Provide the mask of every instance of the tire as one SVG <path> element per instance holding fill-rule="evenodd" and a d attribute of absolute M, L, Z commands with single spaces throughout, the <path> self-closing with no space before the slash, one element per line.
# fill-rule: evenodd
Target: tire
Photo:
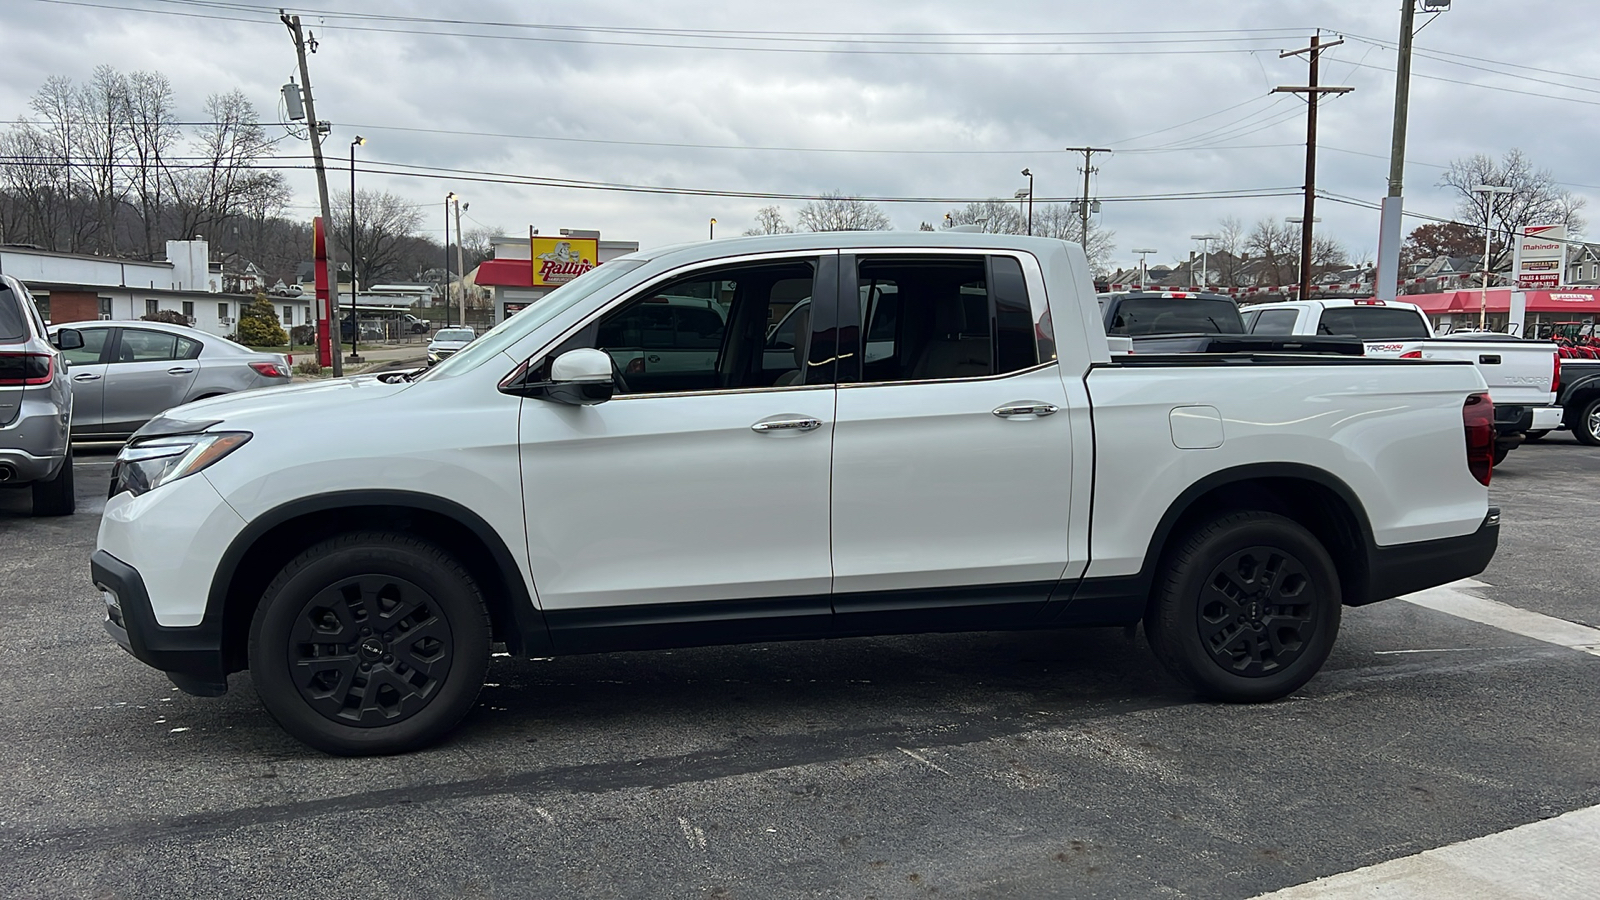
<path fill-rule="evenodd" d="M 1524 443 L 1537 441 L 1549 434 L 1550 429 L 1544 429 L 1540 430 L 1531 430 L 1525 433 L 1524 438 Z"/>
<path fill-rule="evenodd" d="M 312 747 L 337 755 L 400 754 L 429 745 L 451 731 L 472 707 L 483 685 L 490 651 L 490 626 L 480 591 L 466 570 L 445 551 L 431 543 L 392 533 L 370 532 L 342 535 L 314 545 L 289 562 L 267 588 L 252 620 L 248 650 L 249 670 L 264 707 L 289 734 Z"/>
<path fill-rule="evenodd" d="M 1511 447 L 1501 447 L 1497 446 L 1493 451 L 1492 462 L 1492 467 L 1498 467 L 1506 459 L 1510 452 Z"/>
<path fill-rule="evenodd" d="M 1578 414 L 1569 424 L 1572 433 L 1578 442 L 1590 446 L 1600 446 L 1600 395 L 1586 402 Z"/>
<path fill-rule="evenodd" d="M 55 476 L 48 481 L 36 482 L 31 486 L 32 491 L 33 515 L 39 517 L 51 517 L 71 515 L 75 512 L 74 458 L 70 443 L 63 464 Z"/>
<path fill-rule="evenodd" d="M 1196 527 L 1170 547 L 1158 575 L 1145 622 L 1150 647 L 1167 670 L 1203 697 L 1229 702 L 1250 703 L 1278 700 L 1301 687 L 1320 669 L 1331 651 L 1340 622 L 1341 598 L 1338 574 L 1327 551 L 1309 531 L 1287 517 L 1259 511 L 1229 513 Z M 1238 596 L 1259 589 L 1267 596 Z"/>

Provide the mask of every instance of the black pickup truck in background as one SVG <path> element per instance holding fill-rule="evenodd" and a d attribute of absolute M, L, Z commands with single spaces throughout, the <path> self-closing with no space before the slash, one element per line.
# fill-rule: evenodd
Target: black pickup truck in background
<path fill-rule="evenodd" d="M 1580 443 L 1592 446 L 1600 446 L 1600 359 L 1561 357 L 1559 365 L 1559 384 L 1556 402 L 1563 410 L 1562 423 Z M 1528 440 L 1536 440 L 1544 436 L 1547 431 L 1529 431 Z"/>
<path fill-rule="evenodd" d="M 1208 352 L 1213 353 L 1325 353 L 1364 356 L 1364 342 L 1353 336 L 1248 335 L 1235 299 L 1225 295 L 1201 292 L 1133 291 L 1098 294 L 1106 335 L 1131 337 L 1133 353 L 1152 354 Z"/>

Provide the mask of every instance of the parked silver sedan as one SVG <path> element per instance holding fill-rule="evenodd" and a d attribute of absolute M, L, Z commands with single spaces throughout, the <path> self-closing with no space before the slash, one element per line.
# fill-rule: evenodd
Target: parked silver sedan
<path fill-rule="evenodd" d="M 82 333 L 83 347 L 62 352 L 68 362 L 73 396 L 71 431 L 74 440 L 125 439 L 149 420 L 182 403 L 249 389 L 287 384 L 290 380 L 290 363 L 286 355 L 254 351 L 239 344 L 189 327 L 144 321 L 93 321 L 68 323 L 52 327 L 52 333 L 66 326 Z"/>

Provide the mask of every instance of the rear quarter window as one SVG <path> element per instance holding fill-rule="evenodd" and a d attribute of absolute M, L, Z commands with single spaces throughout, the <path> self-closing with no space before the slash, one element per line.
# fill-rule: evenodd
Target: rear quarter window
<path fill-rule="evenodd" d="M 9 342 L 19 342 L 25 340 L 29 335 L 21 300 L 9 287 L 0 284 L 0 341 Z"/>

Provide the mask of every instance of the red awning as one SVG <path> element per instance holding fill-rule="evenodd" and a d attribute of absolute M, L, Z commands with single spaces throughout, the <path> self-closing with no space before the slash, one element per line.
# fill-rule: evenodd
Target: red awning
<path fill-rule="evenodd" d="M 1569 289 L 1526 291 L 1526 309 L 1527 313 L 1554 314 L 1600 314 L 1600 289 Z M 1400 301 L 1417 305 L 1430 314 L 1466 312 L 1477 312 L 1484 299 L 1480 291 L 1467 289 L 1440 293 L 1405 295 L 1395 298 Z M 1486 299 L 1487 310 L 1492 313 L 1507 313 L 1510 305 L 1510 289 L 1501 287 L 1488 289 Z"/>
<path fill-rule="evenodd" d="M 530 260 L 506 259 L 490 259 L 479 263 L 475 283 L 485 287 L 501 286 L 508 287 L 532 287 L 532 264 Z"/>

